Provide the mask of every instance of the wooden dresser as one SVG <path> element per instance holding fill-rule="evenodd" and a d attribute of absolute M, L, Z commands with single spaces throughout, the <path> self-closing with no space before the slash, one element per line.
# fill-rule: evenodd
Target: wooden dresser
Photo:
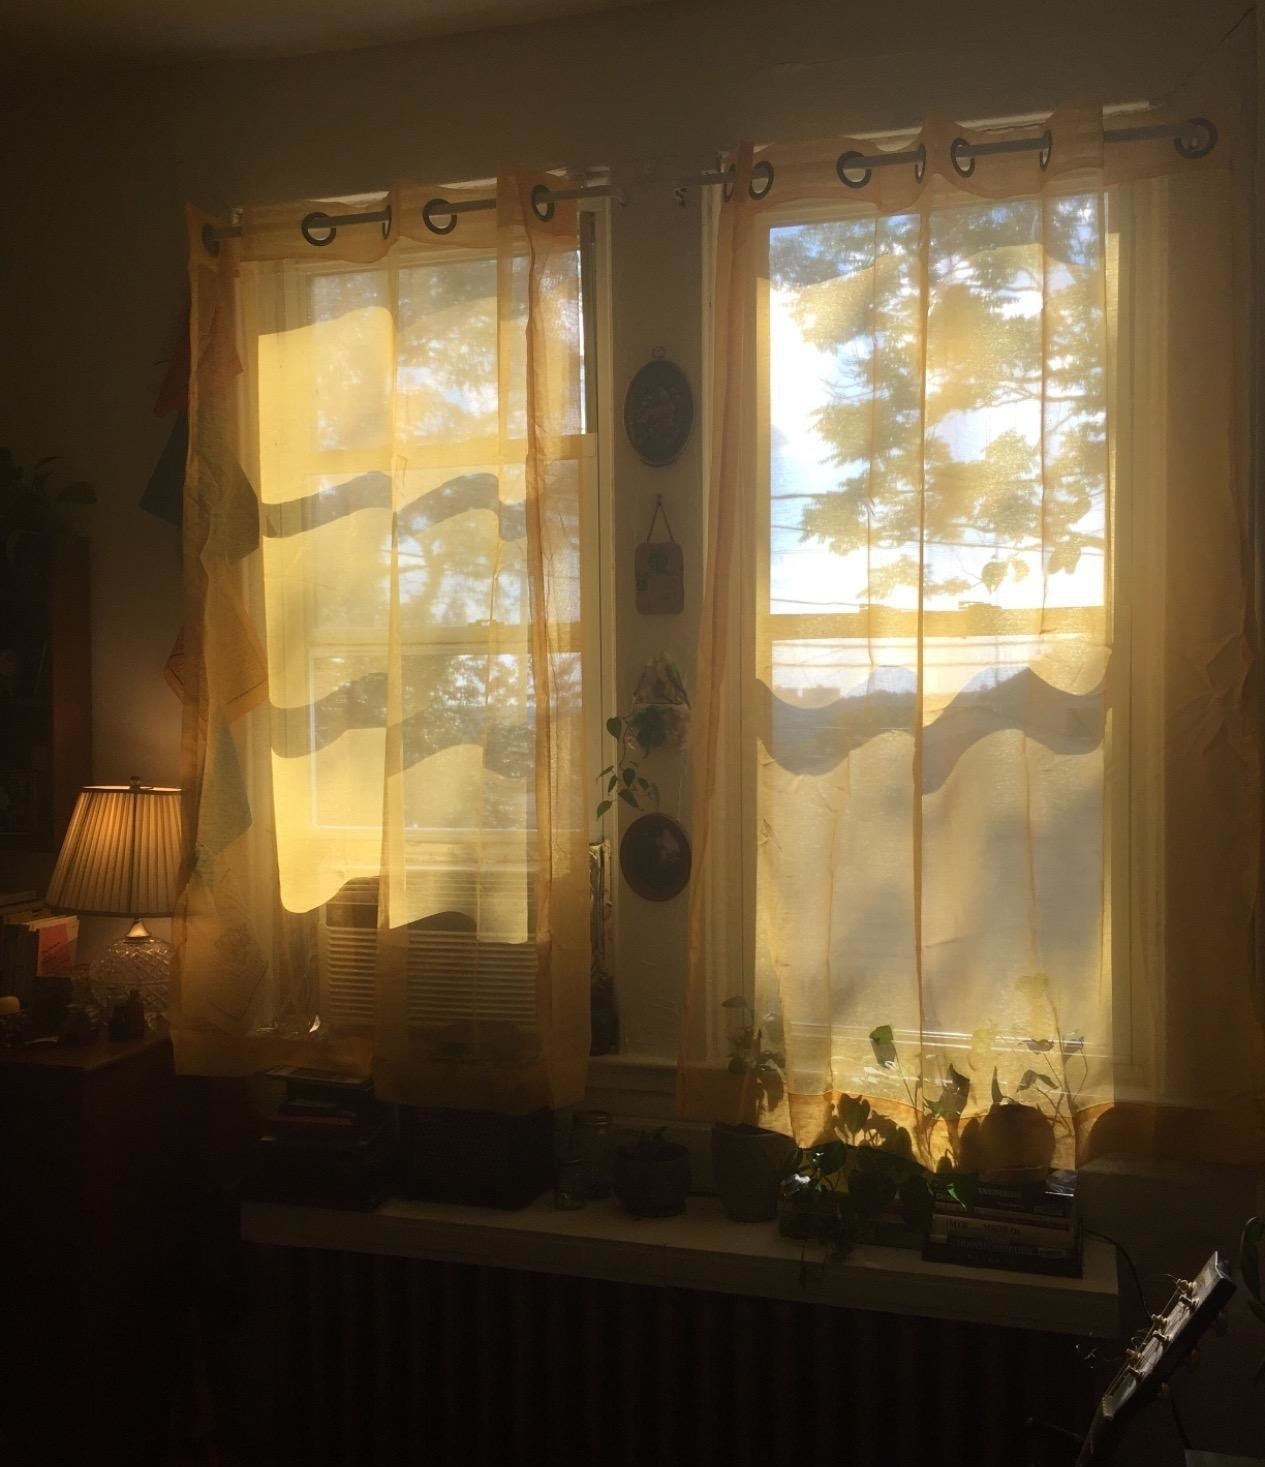
<path fill-rule="evenodd" d="M 180 1105 L 168 1037 L 153 1035 L 137 1042 L 100 1042 L 88 1047 L 37 1046 L 0 1052 L 0 1238 L 4 1261 L 0 1331 L 3 1380 L 0 1431 L 6 1460 L 16 1463 L 164 1462 L 176 1383 L 181 1380 L 188 1262 L 181 1257 L 183 1172 Z"/>

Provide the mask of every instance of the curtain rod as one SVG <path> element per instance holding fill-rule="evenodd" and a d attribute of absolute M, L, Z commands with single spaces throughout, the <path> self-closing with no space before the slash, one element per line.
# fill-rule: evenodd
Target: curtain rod
<path fill-rule="evenodd" d="M 1180 156 L 1190 159 L 1202 158 L 1212 151 L 1219 137 L 1215 126 L 1208 118 L 1192 117 L 1179 124 L 1168 123 L 1104 129 L 1104 141 L 1112 144 L 1170 139 Z M 976 158 L 1000 154 L 1038 151 L 1042 168 L 1047 167 L 1055 141 L 1049 127 L 1036 137 L 971 143 L 962 137 L 955 138 L 948 149 L 954 170 L 965 178 L 973 172 Z M 836 171 L 842 183 L 854 189 L 865 186 L 873 169 L 913 163 L 919 180 L 926 168 L 926 147 L 921 145 L 907 150 L 864 154 L 854 150 L 844 151 L 836 161 Z M 726 170 L 710 170 L 678 179 L 678 190 L 693 185 L 732 185 L 733 168 Z M 753 167 L 750 188 L 753 197 L 763 198 L 772 186 L 773 167 L 767 160 L 758 160 Z M 859 179 L 847 175 L 861 171 Z"/>
<path fill-rule="evenodd" d="M 390 233 L 393 212 L 389 205 L 380 210 L 338 214 L 313 210 L 301 220 L 298 227 L 305 240 L 317 248 L 333 242 L 339 228 L 380 224 L 384 238 Z M 444 235 L 452 233 L 461 214 L 493 210 L 497 205 L 497 198 L 489 197 L 453 202 L 438 196 L 427 201 L 421 212 L 425 226 L 435 234 Z M 622 203 L 622 195 L 610 184 L 554 189 L 540 183 L 532 190 L 531 207 L 543 223 L 553 216 L 555 201 L 613 197 Z M 207 224 L 202 231 L 203 244 L 210 254 L 217 254 L 221 240 L 242 237 L 242 225 L 214 226 Z"/>

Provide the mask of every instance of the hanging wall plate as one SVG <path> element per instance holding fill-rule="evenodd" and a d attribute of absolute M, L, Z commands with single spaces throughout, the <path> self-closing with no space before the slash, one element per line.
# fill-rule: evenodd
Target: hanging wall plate
<path fill-rule="evenodd" d="M 690 436 L 693 420 L 693 400 L 689 382 L 681 368 L 657 352 L 655 357 L 635 374 L 627 391 L 624 408 L 625 427 L 631 444 L 643 462 L 652 466 L 664 466 L 676 460 Z"/>
<path fill-rule="evenodd" d="M 635 819 L 626 829 L 620 845 L 620 865 L 623 876 L 634 893 L 648 901 L 667 901 L 678 895 L 688 883 L 693 859 L 688 834 L 676 820 L 662 813 L 652 812 Z"/>

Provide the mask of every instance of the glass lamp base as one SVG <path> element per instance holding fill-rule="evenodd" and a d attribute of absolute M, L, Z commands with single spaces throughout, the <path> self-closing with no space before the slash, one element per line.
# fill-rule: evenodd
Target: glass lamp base
<path fill-rule="evenodd" d="M 141 938 L 125 937 L 116 941 L 91 965 L 89 982 L 94 999 L 107 1017 L 116 1005 L 125 1002 L 132 990 L 139 990 L 149 1028 L 154 1028 L 165 1013 L 168 1002 L 169 974 L 173 950 L 171 944 L 151 936 Z"/>

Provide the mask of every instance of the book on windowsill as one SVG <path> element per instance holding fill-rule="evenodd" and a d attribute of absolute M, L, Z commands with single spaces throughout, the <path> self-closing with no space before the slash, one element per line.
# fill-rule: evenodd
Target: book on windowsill
<path fill-rule="evenodd" d="M 1004 1219 L 1017 1215 L 1034 1222 L 1046 1218 L 1057 1224 L 1064 1224 L 1075 1215 L 1077 1174 L 1073 1169 L 1054 1169 L 1044 1179 L 1026 1183 L 1001 1183 L 978 1181 L 971 1184 L 969 1194 L 952 1175 L 932 1176 L 935 1211 Z M 964 1195 L 970 1196 L 970 1207 L 963 1207 Z"/>
<path fill-rule="evenodd" d="M 1024 1212 L 986 1218 L 975 1212 L 938 1212 L 932 1214 L 931 1236 L 942 1238 L 964 1238 L 972 1243 L 1029 1243 L 1038 1248 L 1066 1248 L 1073 1241 L 1077 1231 L 1076 1219 L 1033 1218 Z"/>
<path fill-rule="evenodd" d="M 927 1261 L 970 1267 L 1004 1270 L 1060 1277 L 1082 1277 L 1082 1260 L 1080 1246 L 1065 1250 L 1032 1249 L 1022 1245 L 976 1244 L 957 1240 L 928 1238 L 922 1250 L 922 1258 Z"/>

